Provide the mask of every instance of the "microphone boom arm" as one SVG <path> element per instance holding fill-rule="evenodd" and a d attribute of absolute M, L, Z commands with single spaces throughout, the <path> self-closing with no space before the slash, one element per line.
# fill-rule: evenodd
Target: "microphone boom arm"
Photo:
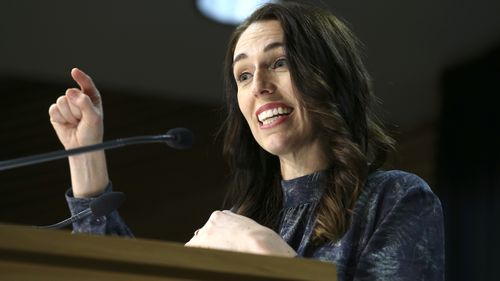
<path fill-rule="evenodd" d="M 0 161 L 0 171 L 11 169 L 13 168 L 25 166 L 59 159 L 74 155 L 98 150 L 102 150 L 126 146 L 126 145 L 147 143 L 164 142 L 176 139 L 176 136 L 168 133 L 163 135 L 145 136 L 140 136 L 118 139 L 97 144 L 66 150 L 62 150 L 29 156 L 8 160 Z"/>

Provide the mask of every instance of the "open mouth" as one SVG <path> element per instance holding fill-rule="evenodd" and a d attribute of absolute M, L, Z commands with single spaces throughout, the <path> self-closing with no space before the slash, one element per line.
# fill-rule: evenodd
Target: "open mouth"
<path fill-rule="evenodd" d="M 292 108 L 281 106 L 273 108 L 260 112 L 257 116 L 259 121 L 261 125 L 266 126 L 270 125 L 275 122 L 284 117 L 290 115 L 290 114 L 293 110 Z"/>

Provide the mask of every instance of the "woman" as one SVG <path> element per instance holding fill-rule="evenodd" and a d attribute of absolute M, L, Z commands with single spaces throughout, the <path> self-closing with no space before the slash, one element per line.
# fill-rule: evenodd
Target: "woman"
<path fill-rule="evenodd" d="M 216 211 L 186 245 L 292 257 L 308 257 L 336 263 L 339 280 L 442 280 L 444 267 L 443 226 L 440 202 L 424 181 L 414 175 L 398 171 L 379 171 L 388 150 L 392 149 L 392 140 L 384 133 L 370 109 L 373 100 L 369 76 L 359 56 L 357 41 L 345 25 L 328 12 L 288 2 L 267 5 L 258 10 L 234 32 L 226 55 L 225 80 L 228 115 L 223 127 L 225 132 L 224 152 L 230 163 L 232 177 L 227 201 L 232 210 Z M 69 89 L 49 110 L 51 122 L 66 149 L 102 141 L 102 108 L 99 94 L 89 77 L 75 68 L 71 73 L 82 89 Z M 110 189 L 103 151 L 71 158 L 72 190 L 66 194 L 72 213 L 85 208 L 94 197 Z M 93 218 L 74 225 L 75 231 L 127 235 L 131 234 L 116 212 L 106 218 Z"/>

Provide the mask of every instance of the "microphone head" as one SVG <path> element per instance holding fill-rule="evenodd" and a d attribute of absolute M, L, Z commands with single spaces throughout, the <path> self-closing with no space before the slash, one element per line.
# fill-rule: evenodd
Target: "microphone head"
<path fill-rule="evenodd" d="M 172 136 L 172 139 L 170 139 L 166 140 L 166 143 L 171 147 L 177 149 L 186 149 L 190 148 L 193 144 L 194 142 L 194 138 L 193 134 L 189 129 L 183 128 L 175 128 L 168 131 L 166 135 Z"/>
<path fill-rule="evenodd" d="M 125 198 L 124 193 L 120 192 L 110 192 L 102 195 L 97 198 L 90 203 L 90 208 L 94 216 L 98 217 L 105 216 L 115 210 L 124 202 Z"/>

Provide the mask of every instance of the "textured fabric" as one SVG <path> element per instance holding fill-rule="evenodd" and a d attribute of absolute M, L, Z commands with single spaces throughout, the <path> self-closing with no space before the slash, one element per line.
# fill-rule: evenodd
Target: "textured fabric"
<path fill-rule="evenodd" d="M 380 171 L 372 174 L 355 205 L 351 226 L 339 241 L 332 241 L 316 247 L 310 242 L 314 226 L 315 210 L 322 192 L 321 172 L 287 181 L 282 181 L 284 204 L 279 233 L 297 252 L 299 256 L 336 263 L 339 280 L 444 280 L 444 241 L 442 209 L 439 200 L 424 181 L 415 175 L 399 171 Z"/>
<path fill-rule="evenodd" d="M 92 215 L 76 222 L 73 222 L 73 233 L 90 233 L 100 235 L 112 235 L 132 237 L 134 236 L 122 219 L 117 211 L 112 211 L 109 215 L 101 217 L 96 217 Z M 76 198 L 74 197 L 71 189 L 68 189 L 65 195 L 71 214 L 72 215 L 76 214 L 88 208 L 89 208 L 91 202 L 98 197 L 84 198 Z M 110 182 L 103 193 L 112 192 L 112 186 Z"/>
<path fill-rule="evenodd" d="M 338 280 L 344 281 L 353 280 L 395 280 L 444 280 L 444 236 L 442 210 L 439 200 L 424 181 L 415 175 L 399 171 L 377 171 L 368 178 L 367 183 L 355 205 L 353 217 L 350 227 L 341 239 L 314 246 L 311 241 L 315 220 L 315 210 L 323 192 L 322 173 L 317 173 L 282 182 L 283 194 L 283 206 L 278 234 L 297 252 L 299 257 L 313 258 L 337 264 Z M 95 217 L 73 224 L 74 232 L 79 232 L 133 236 L 116 211 L 98 223 Z M 72 214 L 87 208 L 92 199 L 74 199 L 69 191 L 66 196 Z M 110 191 L 112 187 L 107 187 L 106 192 Z"/>

